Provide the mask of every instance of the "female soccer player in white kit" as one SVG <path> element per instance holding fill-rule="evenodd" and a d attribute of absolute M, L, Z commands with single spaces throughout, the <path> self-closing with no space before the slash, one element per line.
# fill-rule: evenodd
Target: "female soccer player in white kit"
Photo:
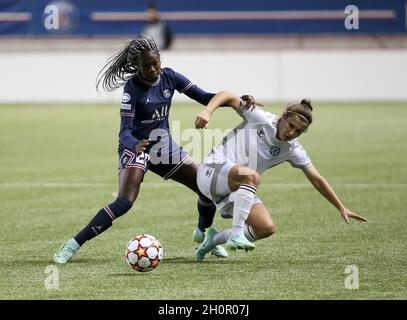
<path fill-rule="evenodd" d="M 333 205 L 338 209 L 343 219 L 348 223 L 350 218 L 365 222 L 365 218 L 354 213 L 345 207 L 325 178 L 321 176 L 312 163 L 306 152 L 296 138 L 306 131 L 312 122 L 312 107 L 310 101 L 304 99 L 299 104 L 289 105 L 281 117 L 265 111 L 261 108 L 249 109 L 244 109 L 240 98 L 226 91 L 221 91 L 211 99 L 208 105 L 197 117 L 195 124 L 196 128 L 203 128 L 207 126 L 211 115 L 219 106 L 226 105 L 230 106 L 237 111 L 244 121 L 227 135 L 221 141 L 204 160 L 198 169 L 197 182 L 200 191 L 207 197 L 213 200 L 221 214 L 223 218 L 233 217 L 233 227 L 220 233 L 213 227 L 208 229 L 204 240 L 196 251 L 197 261 L 202 261 L 207 253 L 217 245 L 226 243 L 226 247 L 234 250 L 239 249 L 252 250 L 256 247 L 252 242 L 272 235 L 275 230 L 275 226 L 266 208 L 256 194 L 260 181 L 260 175 L 267 169 L 287 161 L 295 168 L 301 169 L 314 187 Z"/>

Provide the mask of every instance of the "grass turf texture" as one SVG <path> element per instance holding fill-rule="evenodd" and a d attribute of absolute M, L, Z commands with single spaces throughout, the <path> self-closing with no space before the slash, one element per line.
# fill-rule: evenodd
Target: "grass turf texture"
<path fill-rule="evenodd" d="M 130 212 L 116 221 L 111 229 L 85 245 L 70 264 L 59 267 L 59 290 L 47 290 L 44 285 L 47 274 L 44 269 L 52 263 L 52 255 L 62 242 L 77 233 L 95 214 L 99 209 L 114 200 L 112 193 L 117 192 L 117 138 L 119 119 L 117 106 L 66 105 L 53 106 L 27 105 L 0 106 L 0 194 L 1 240 L 0 299 L 369 299 L 407 299 L 406 229 L 405 209 L 407 205 L 406 128 L 407 105 L 400 103 L 353 104 L 316 104 L 314 113 L 315 121 L 308 133 L 300 138 L 317 168 L 329 180 L 346 206 L 370 220 L 366 225 L 353 221 L 348 226 L 333 207 L 313 189 L 301 172 L 285 164 L 268 171 L 263 175 L 258 194 L 269 208 L 277 227 L 277 233 L 270 238 L 257 242 L 254 252 L 238 252 L 223 260 L 209 257 L 201 264 L 195 263 L 191 234 L 197 222 L 196 195 L 174 182 L 164 182 L 152 173 L 147 175 L 137 202 Z M 164 246 L 164 260 L 155 271 L 145 274 L 133 272 L 124 261 L 124 247 L 130 238 L 141 233 L 153 234 Z M 172 107 L 170 120 L 181 120 L 181 130 L 191 127 L 201 107 L 181 104 Z M 218 110 L 210 124 L 210 128 L 231 128 L 240 121 L 232 110 Z M 345 267 L 356 264 L 359 271 L 359 290 L 345 290 Z M 220 229 L 230 227 L 231 221 L 216 216 L 215 225 Z M 283 108 L 274 104 L 266 109 L 280 115 Z"/>

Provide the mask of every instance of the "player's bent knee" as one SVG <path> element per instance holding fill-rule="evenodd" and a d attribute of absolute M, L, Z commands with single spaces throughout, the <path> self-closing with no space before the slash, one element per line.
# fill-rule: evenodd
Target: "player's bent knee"
<path fill-rule="evenodd" d="M 261 230 L 258 231 L 259 235 L 262 238 L 266 238 L 271 236 L 276 232 L 276 228 L 275 224 L 271 222 L 272 223 L 267 223 L 263 225 L 262 224 Z"/>
<path fill-rule="evenodd" d="M 120 193 L 119 191 L 118 198 L 126 199 L 125 200 L 129 201 L 133 206 L 133 204 L 137 198 L 138 193 Z"/>
<path fill-rule="evenodd" d="M 256 172 L 254 172 L 248 175 L 245 175 L 243 179 L 243 183 L 252 185 L 253 186 L 258 187 L 260 183 L 260 175 Z"/>
<path fill-rule="evenodd" d="M 272 235 L 276 232 L 276 227 L 274 223 L 271 223 L 265 226 L 265 233 L 267 236 L 268 237 Z"/>
<path fill-rule="evenodd" d="M 253 175 L 253 181 L 257 187 L 259 186 L 260 182 L 260 176 L 256 171 Z"/>
<path fill-rule="evenodd" d="M 125 199 L 133 203 L 135 202 L 138 196 L 140 188 L 140 186 L 137 186 L 133 187 L 133 186 L 129 188 L 119 188 L 118 197 L 124 199 Z"/>

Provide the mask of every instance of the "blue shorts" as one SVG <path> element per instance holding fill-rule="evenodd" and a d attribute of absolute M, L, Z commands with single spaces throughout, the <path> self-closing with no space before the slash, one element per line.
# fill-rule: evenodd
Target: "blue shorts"
<path fill-rule="evenodd" d="M 181 168 L 183 164 L 191 162 L 192 160 L 191 156 L 181 147 L 173 141 L 171 141 L 169 147 L 156 150 L 153 147 L 137 156 L 133 151 L 126 149 L 119 151 L 119 164 L 118 168 L 119 172 L 125 168 L 138 168 L 146 172 L 149 170 L 160 176 L 165 180 L 169 179 L 177 171 Z"/>

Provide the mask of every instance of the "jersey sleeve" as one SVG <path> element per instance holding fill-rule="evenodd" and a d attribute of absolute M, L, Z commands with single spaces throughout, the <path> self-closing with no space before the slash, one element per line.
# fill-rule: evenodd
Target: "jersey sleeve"
<path fill-rule="evenodd" d="M 203 90 L 193 83 L 187 78 L 181 74 L 177 72 L 173 71 L 173 77 L 175 84 L 175 88 L 179 93 L 187 95 L 190 98 L 194 100 L 203 105 L 207 105 L 212 98 L 216 94 L 212 93 L 209 93 Z"/>
<path fill-rule="evenodd" d="M 304 148 L 298 143 L 287 160 L 294 168 L 304 169 L 311 166 L 312 164 L 311 160 L 308 155 Z"/>
<path fill-rule="evenodd" d="M 129 150 L 134 152 L 137 144 L 140 141 L 132 135 L 133 123 L 134 118 L 135 114 L 136 106 L 131 96 L 130 91 L 127 85 L 125 85 L 123 94 L 122 99 L 120 112 L 121 122 L 119 136 L 120 142 Z"/>

